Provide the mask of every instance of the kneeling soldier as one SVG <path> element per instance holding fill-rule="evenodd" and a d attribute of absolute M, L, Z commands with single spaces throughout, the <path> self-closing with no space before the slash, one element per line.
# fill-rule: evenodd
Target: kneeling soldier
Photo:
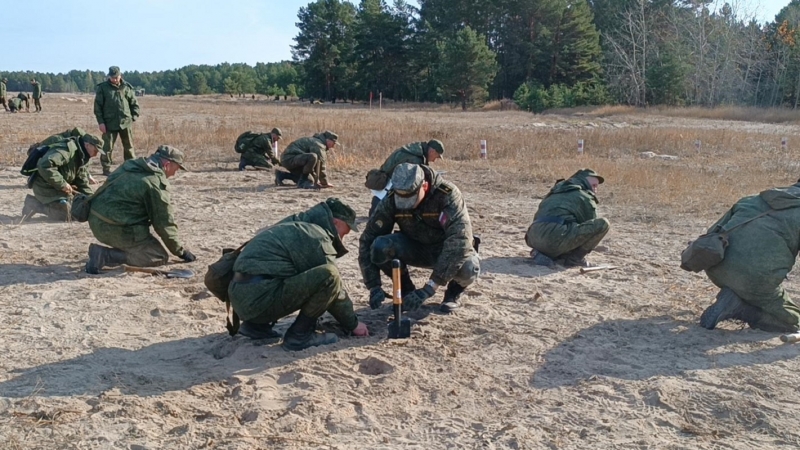
<path fill-rule="evenodd" d="M 283 185 L 283 180 L 290 180 L 295 182 L 298 188 L 310 189 L 334 187 L 328 183 L 327 172 L 327 152 L 336 145 L 339 136 L 328 130 L 310 137 L 301 138 L 291 143 L 281 155 L 280 163 L 289 173 L 279 170 L 275 172 L 276 177 L 275 181 L 276 185 Z"/>

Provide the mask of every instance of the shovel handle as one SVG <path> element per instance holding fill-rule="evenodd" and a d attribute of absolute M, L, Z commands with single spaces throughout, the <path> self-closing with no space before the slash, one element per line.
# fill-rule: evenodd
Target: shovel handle
<path fill-rule="evenodd" d="M 392 295 L 393 305 L 402 305 L 401 279 L 401 263 L 397 258 L 392 261 Z"/>
<path fill-rule="evenodd" d="M 156 269 L 146 268 L 123 265 L 125 272 L 136 272 L 145 273 L 153 275 L 162 275 L 166 273 L 162 270 Z"/>
<path fill-rule="evenodd" d="M 799 341 L 800 341 L 800 332 L 796 333 L 790 334 L 787 334 L 780 336 L 780 340 L 785 343 L 795 343 Z"/>

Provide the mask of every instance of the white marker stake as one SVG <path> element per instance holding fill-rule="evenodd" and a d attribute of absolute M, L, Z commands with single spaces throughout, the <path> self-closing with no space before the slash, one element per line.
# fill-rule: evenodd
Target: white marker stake
<path fill-rule="evenodd" d="M 487 151 L 487 141 L 485 140 L 481 140 L 480 143 L 480 158 L 483 159 L 487 159 L 488 156 Z"/>
<path fill-rule="evenodd" d="M 781 146 L 783 151 L 787 150 L 788 146 L 788 139 L 785 137 L 783 137 L 781 141 Z"/>
<path fill-rule="evenodd" d="M 273 143 L 273 150 L 276 157 L 276 158 L 279 157 L 279 151 L 278 142 L 276 141 L 274 142 Z"/>
<path fill-rule="evenodd" d="M 584 152 L 584 141 L 583 139 L 579 139 L 578 142 L 578 154 L 582 155 Z"/>
<path fill-rule="evenodd" d="M 695 139 L 695 147 L 696 151 L 700 151 L 701 147 L 701 140 L 697 139 L 696 141 Z"/>

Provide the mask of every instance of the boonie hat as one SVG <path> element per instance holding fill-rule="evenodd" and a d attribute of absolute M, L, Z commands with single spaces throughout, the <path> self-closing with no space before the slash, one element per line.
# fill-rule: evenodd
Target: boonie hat
<path fill-rule="evenodd" d="M 353 209 L 338 198 L 328 198 L 325 202 L 331 210 L 333 217 L 341 220 L 348 224 L 352 231 L 359 231 L 355 222 L 356 218 L 356 214 Z"/>
<path fill-rule="evenodd" d="M 394 199 L 397 209 L 404 210 L 408 210 L 413 209 L 416 202 L 418 192 L 424 181 L 424 173 L 421 167 L 415 164 L 404 163 L 397 166 L 394 171 L 391 178 L 392 188 L 394 192 Z"/>
<path fill-rule="evenodd" d="M 180 150 L 172 146 L 166 145 L 159 146 L 154 155 L 168 160 L 176 163 L 180 168 L 184 170 L 188 170 L 184 163 L 185 158 L 184 153 Z"/>

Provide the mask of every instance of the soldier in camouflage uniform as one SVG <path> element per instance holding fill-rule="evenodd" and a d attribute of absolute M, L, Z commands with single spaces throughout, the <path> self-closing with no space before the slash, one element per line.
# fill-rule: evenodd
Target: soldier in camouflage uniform
<path fill-rule="evenodd" d="M 3 78 L 0 82 L 0 102 L 3 106 L 4 110 L 8 111 L 7 101 L 6 97 L 7 93 L 7 78 Z"/>
<path fill-rule="evenodd" d="M 18 104 L 17 110 L 21 112 L 21 103 L 25 103 L 25 111 L 29 113 L 29 106 L 30 104 L 28 95 L 22 92 L 19 92 L 16 98 L 20 101 Z"/>
<path fill-rule="evenodd" d="M 280 165 L 280 160 L 276 157 L 273 145 L 274 142 L 278 142 L 282 136 L 282 131 L 278 128 L 273 128 L 270 133 L 263 133 L 246 144 L 241 154 L 238 170 L 243 171 L 247 165 L 257 168 L 271 169 L 275 166 Z"/>
<path fill-rule="evenodd" d="M 192 262 L 197 258 L 184 247 L 178 237 L 178 231 L 170 200 L 168 179 L 180 169 L 186 170 L 183 153 L 174 147 L 162 145 L 148 158 L 139 158 L 126 161 L 108 178 L 91 203 L 89 225 L 96 239 L 112 248 L 93 244 L 89 245 L 89 259 L 85 268 L 87 273 L 98 274 L 103 267 L 124 264 L 141 267 L 149 267 L 163 265 L 169 261 L 169 255 L 162 245 L 150 232 L 151 225 L 171 253 L 186 262 Z"/>
<path fill-rule="evenodd" d="M 275 172 L 276 177 L 275 181 L 276 185 L 283 185 L 283 180 L 291 180 L 295 182 L 298 188 L 310 189 L 315 188 L 328 188 L 334 186 L 328 182 L 326 169 L 327 151 L 335 146 L 339 136 L 329 130 L 312 136 L 299 139 L 291 143 L 281 155 L 280 161 L 282 166 L 290 172 L 288 173 L 279 170 Z"/>
<path fill-rule="evenodd" d="M 566 180 L 559 180 L 539 205 L 532 224 L 527 230 L 525 238 L 526 244 L 533 249 L 530 253 L 536 264 L 548 266 L 558 263 L 568 267 L 580 266 L 585 267 L 590 265 L 585 258 L 599 243 L 609 231 L 610 225 L 605 218 L 597 218 L 596 209 L 598 203 L 596 195 L 597 185 L 604 183 L 604 178 L 591 169 L 582 169 Z"/>
<path fill-rule="evenodd" d="M 730 230 L 723 261 L 705 271 L 709 278 L 720 289 L 715 302 L 704 311 L 700 319 L 701 326 L 713 330 L 719 322 L 727 320 L 738 320 L 748 323 L 751 328 L 774 332 L 797 332 L 800 319 L 800 310 L 781 285 L 795 263 L 800 245 L 800 181 L 791 187 L 768 189 L 759 194 L 740 199 L 722 218 L 709 228 L 708 233 L 717 233 Z"/>
<path fill-rule="evenodd" d="M 17 97 L 15 97 L 8 100 L 8 104 L 9 112 L 16 113 L 22 110 L 22 100 Z"/>
<path fill-rule="evenodd" d="M 68 219 L 72 198 L 75 193 L 91 195 L 93 191 L 90 185 L 90 179 L 86 166 L 91 158 L 102 152 L 103 141 L 99 138 L 88 133 L 81 137 L 74 137 L 56 142 L 48 146 L 46 153 L 38 160 L 36 172 L 32 174 L 28 184 L 33 188 L 34 196 L 26 195 L 22 212 L 23 219 L 27 219 L 37 213 L 46 215 L 52 220 L 63 221 Z"/>
<path fill-rule="evenodd" d="M 61 141 L 66 140 L 72 137 L 83 137 L 86 133 L 83 129 L 79 127 L 75 127 L 56 134 L 50 136 L 41 141 L 31 145 L 26 153 L 29 155 L 37 148 L 42 146 L 54 144 Z"/>
<path fill-rule="evenodd" d="M 278 337 L 271 327 L 280 319 L 299 310 L 297 318 L 285 333 L 282 346 L 287 350 L 296 351 L 310 347 L 335 343 L 338 339 L 335 334 L 315 332 L 316 320 L 327 311 L 347 330 L 358 336 L 368 336 L 367 327 L 359 321 L 353 310 L 353 304 L 344 288 L 335 260 L 347 253 L 342 240 L 352 229 L 357 231 L 354 211 L 339 199 L 330 198 L 303 213 L 289 217 L 263 230 L 247 243 L 235 263 L 233 280 L 229 286 L 228 293 L 232 307 L 243 321 L 238 332 L 253 339 Z"/>
<path fill-rule="evenodd" d="M 380 271 L 391 278 L 391 261 L 396 258 L 402 262 L 401 277 L 404 307 L 410 310 L 418 309 L 423 302 L 434 295 L 439 286 L 447 285 L 440 311 L 448 313 L 461 306 L 459 299 L 464 290 L 478 278 L 480 271 L 480 262 L 466 205 L 458 188 L 435 173 L 428 166 L 403 163 L 396 167 L 391 179 L 393 187 L 389 194 L 380 202 L 374 214 L 370 218 L 360 239 L 359 254 L 359 264 L 365 285 L 370 293 L 370 308 L 377 309 L 388 296 L 381 287 Z M 433 268 L 430 279 L 423 288 L 417 290 L 410 277 L 407 266 Z M 395 223 L 399 228 L 399 232 L 392 233 Z"/>
<path fill-rule="evenodd" d="M 390 155 L 379 169 L 385 176 L 387 180 L 391 178 L 395 168 L 402 163 L 428 165 L 443 157 L 444 149 L 443 143 L 440 140 L 434 139 L 427 142 L 417 142 L 408 144 L 392 152 Z M 373 196 L 369 215 L 371 216 L 376 208 L 381 199 L 377 196 Z"/>
<path fill-rule="evenodd" d="M 41 112 L 42 109 L 40 100 L 42 96 L 42 89 L 41 84 L 32 78 L 31 80 L 32 90 L 32 97 L 34 101 L 35 112 Z"/>
<path fill-rule="evenodd" d="M 139 116 L 139 106 L 132 85 L 123 80 L 118 66 L 111 66 L 109 70 L 107 80 L 97 85 L 94 106 L 94 114 L 106 145 L 105 155 L 100 158 L 103 169 L 103 175 L 109 175 L 112 162 L 112 152 L 118 135 L 122 141 L 125 161 L 136 158 L 133 141 L 133 124 Z"/>

